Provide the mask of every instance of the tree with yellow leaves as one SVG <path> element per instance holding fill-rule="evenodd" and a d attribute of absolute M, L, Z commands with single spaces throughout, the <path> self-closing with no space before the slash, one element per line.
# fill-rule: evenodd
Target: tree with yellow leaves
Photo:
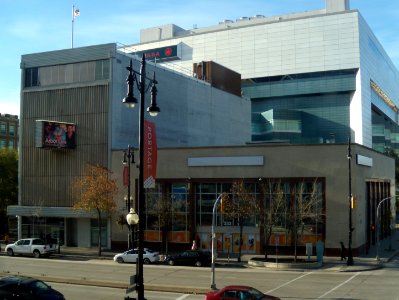
<path fill-rule="evenodd" d="M 117 206 L 114 197 L 117 192 L 116 180 L 110 179 L 112 172 L 105 167 L 98 165 L 94 165 L 88 164 L 85 169 L 84 175 L 76 179 L 73 185 L 75 201 L 73 205 L 73 209 L 97 213 L 98 227 L 99 225 L 98 236 L 98 255 L 101 256 L 101 226 L 102 214 L 110 215 L 115 211 Z"/>

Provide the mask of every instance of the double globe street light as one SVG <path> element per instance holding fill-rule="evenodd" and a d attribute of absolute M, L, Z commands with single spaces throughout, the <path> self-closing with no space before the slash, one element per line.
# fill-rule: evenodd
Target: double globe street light
<path fill-rule="evenodd" d="M 139 169 L 138 192 L 138 203 L 137 207 L 138 213 L 137 226 L 138 240 L 138 258 L 136 264 L 137 267 L 135 281 L 138 300 L 145 300 L 144 295 L 143 261 L 143 256 L 144 228 L 142 220 L 144 220 L 145 199 L 144 188 L 144 110 L 145 94 L 151 87 L 151 106 L 147 108 L 147 112 L 152 116 L 157 116 L 160 110 L 156 103 L 157 88 L 156 87 L 155 72 L 152 79 L 146 77 L 146 62 L 144 53 L 143 52 L 141 64 L 140 72 L 133 71 L 132 60 L 126 69 L 129 71 L 127 79 L 127 94 L 122 102 L 130 108 L 133 108 L 139 101 L 133 95 L 134 82 L 136 84 L 140 94 L 139 128 Z M 146 79 L 149 79 L 149 83 L 146 87 Z"/>

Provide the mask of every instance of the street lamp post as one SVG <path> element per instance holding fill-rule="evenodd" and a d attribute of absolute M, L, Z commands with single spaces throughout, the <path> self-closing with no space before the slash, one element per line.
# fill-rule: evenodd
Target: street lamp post
<path fill-rule="evenodd" d="M 127 221 L 129 229 L 129 237 L 130 237 L 132 232 L 132 228 L 139 223 L 139 217 L 135 212 L 134 208 L 130 208 L 129 212 L 126 217 L 126 221 Z M 136 288 L 134 285 L 137 284 L 137 272 L 136 275 L 131 276 L 130 279 L 130 286 L 126 291 L 126 293 L 128 293 Z M 125 300 L 127 300 L 132 299 L 129 297 L 125 297 Z"/>
<path fill-rule="evenodd" d="M 128 169 L 127 176 L 127 185 L 128 189 L 126 198 L 125 198 L 127 210 L 129 213 L 131 209 L 131 200 L 133 199 L 131 195 L 131 182 L 130 178 L 131 174 L 131 166 L 134 162 L 134 153 L 133 148 L 131 148 L 128 144 L 128 148 L 124 153 L 123 162 L 122 160 L 123 165 L 127 165 L 127 171 Z M 132 233 L 130 225 L 129 224 L 128 245 L 128 250 L 134 247 L 133 242 Z"/>
<path fill-rule="evenodd" d="M 145 199 L 144 188 L 144 110 L 145 94 L 151 86 L 151 106 L 147 108 L 147 110 L 151 116 L 156 116 L 160 111 L 160 110 L 156 103 L 157 88 L 156 87 L 157 82 L 155 79 L 155 72 L 153 78 L 154 79 L 149 79 L 149 84 L 146 88 L 146 66 L 145 55 L 143 54 L 142 56 L 140 72 L 134 71 L 132 65 L 132 59 L 127 69 L 129 71 L 127 79 L 128 92 L 123 101 L 129 108 L 133 108 L 138 101 L 133 95 L 134 82 L 136 84 L 140 94 L 139 128 L 139 169 L 138 192 L 138 216 L 139 220 L 137 228 L 138 234 L 138 251 L 137 272 L 136 290 L 137 292 L 138 300 L 145 300 L 144 295 L 143 261 L 144 223 L 141 221 L 144 220 Z M 139 75 L 139 81 L 136 75 Z"/>
<path fill-rule="evenodd" d="M 379 261 L 380 259 L 379 255 L 380 241 L 380 233 L 379 235 L 380 229 L 380 209 L 382 204 L 391 199 L 395 197 L 396 196 L 391 196 L 381 200 L 378 204 L 376 210 L 376 221 L 377 243 L 376 260 Z M 393 224 L 390 224 L 390 230 L 391 230 L 390 234 L 392 235 L 392 230 L 391 225 Z M 390 250 L 391 248 L 391 242 L 390 244 Z"/>
<path fill-rule="evenodd" d="M 351 140 L 349 136 L 348 141 L 348 156 L 347 154 L 348 162 L 348 169 L 349 175 L 348 173 L 349 181 L 349 191 L 348 195 L 349 201 L 349 233 L 348 248 L 348 252 L 347 265 L 353 265 L 354 263 L 353 259 L 352 246 L 352 232 L 354 229 L 352 226 L 352 201 L 351 180 L 351 161 L 352 157 L 351 150 Z"/>
<path fill-rule="evenodd" d="M 216 290 L 215 273 L 215 236 L 216 238 L 215 231 L 216 215 L 217 211 L 217 207 L 221 200 L 222 200 L 223 194 L 220 194 L 217 198 L 215 202 L 213 207 L 212 222 L 212 238 L 211 236 L 212 242 L 211 246 L 212 252 L 212 274 L 211 285 L 211 289 Z"/>

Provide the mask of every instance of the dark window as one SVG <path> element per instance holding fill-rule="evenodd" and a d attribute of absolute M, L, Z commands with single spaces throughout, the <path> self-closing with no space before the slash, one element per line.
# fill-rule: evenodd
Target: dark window
<path fill-rule="evenodd" d="M 29 87 L 38 86 L 38 68 L 36 67 L 32 68 L 29 68 L 25 69 L 25 87 Z"/>
<path fill-rule="evenodd" d="M 32 241 L 32 245 L 44 245 L 44 242 L 43 241 L 39 239 L 36 239 Z"/>

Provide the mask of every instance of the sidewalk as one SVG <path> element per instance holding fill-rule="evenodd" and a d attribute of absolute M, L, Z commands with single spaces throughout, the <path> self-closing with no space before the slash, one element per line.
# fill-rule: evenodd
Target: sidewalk
<path fill-rule="evenodd" d="M 345 261 L 341 261 L 339 257 L 324 257 L 322 266 L 316 268 L 323 270 L 346 272 L 354 272 L 370 270 L 383 267 L 384 263 L 389 262 L 395 255 L 399 254 L 399 223 L 392 236 L 380 241 L 379 249 L 377 252 L 377 245 L 375 245 L 369 249 L 368 253 L 353 258 L 354 262 L 353 266 L 347 266 Z M 53 254 L 54 257 L 69 257 L 76 260 L 101 259 L 108 260 L 112 260 L 114 255 L 123 251 L 116 251 L 102 250 L 102 256 L 98 257 L 98 248 L 94 247 L 90 248 L 78 247 L 71 247 L 61 246 L 60 253 Z M 243 254 L 241 263 L 237 262 L 237 258 L 232 258 L 218 257 L 216 260 L 216 267 L 249 267 L 248 262 L 254 257 L 263 257 L 263 255 L 255 255 Z M 7 255 L 4 251 L 5 244 L 1 244 L 1 255 Z M 280 263 L 278 270 L 284 270 L 284 264 Z M 300 256 L 299 259 L 305 260 L 307 257 Z M 281 256 L 280 259 L 287 258 L 287 256 Z M 288 266 L 286 269 L 294 269 Z M 377 260 L 377 253 L 379 258 Z M 312 257 L 314 261 L 315 256 Z M 307 267 L 303 269 L 310 269 Z"/>
<path fill-rule="evenodd" d="M 393 232 L 392 236 L 380 241 L 378 253 L 379 260 L 377 257 L 377 244 L 371 247 L 367 253 L 353 258 L 354 264 L 350 266 L 347 266 L 345 261 L 341 261 L 339 257 L 324 257 L 322 266 L 318 268 L 331 271 L 350 272 L 356 272 L 376 269 L 383 267 L 384 263 L 389 262 L 395 255 L 399 254 L 399 225 Z M 98 248 L 89 248 L 67 247 L 62 246 L 59 254 L 54 254 L 54 256 L 71 256 L 77 259 L 87 259 L 91 258 L 102 259 L 112 259 L 115 254 L 120 252 L 104 250 L 102 252 L 102 256 L 98 258 Z M 241 263 L 238 263 L 236 258 L 224 258 L 220 257 L 216 259 L 216 267 L 248 267 L 248 261 L 254 257 L 262 257 L 262 255 L 251 255 L 243 254 Z M 279 270 L 284 270 L 284 265 L 280 263 Z M 300 259 L 306 259 L 303 255 Z M 288 270 L 293 268 L 287 267 Z M 280 258 L 284 258 L 282 255 Z"/>

